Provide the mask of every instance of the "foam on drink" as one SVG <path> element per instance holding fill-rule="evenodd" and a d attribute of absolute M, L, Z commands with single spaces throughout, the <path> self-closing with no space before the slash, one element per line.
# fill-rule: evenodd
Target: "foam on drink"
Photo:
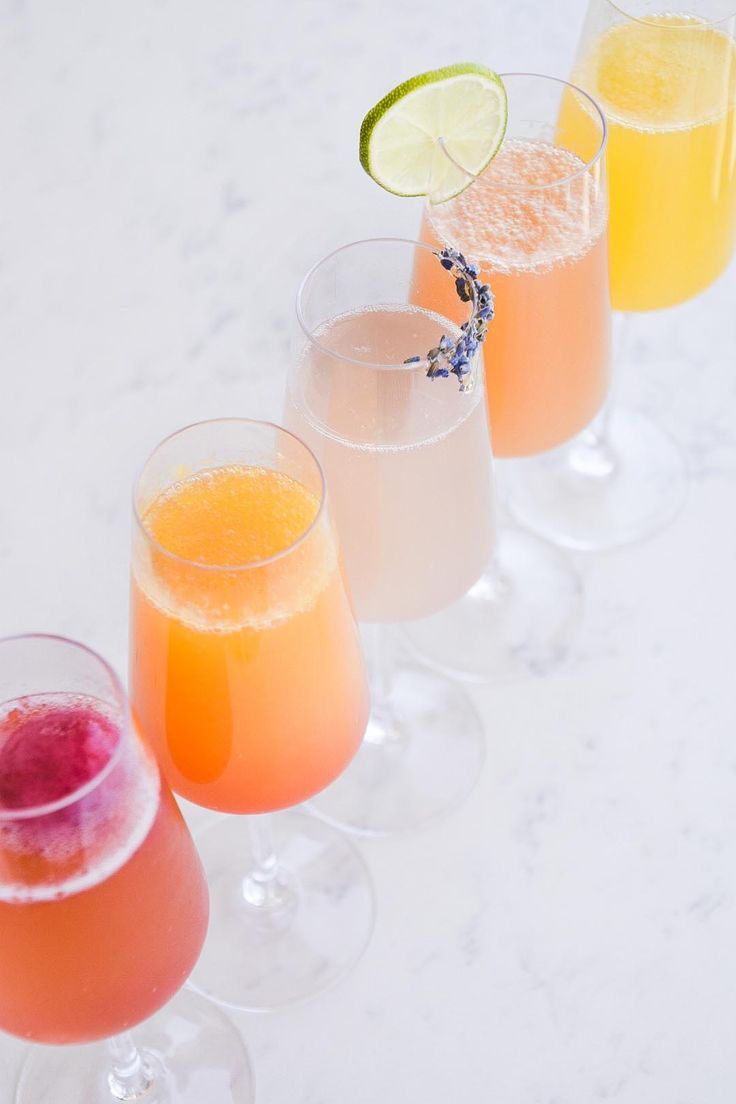
<path fill-rule="evenodd" d="M 612 25 L 588 45 L 579 59 L 572 78 L 595 97 L 605 112 L 609 125 L 606 157 L 610 188 L 611 293 L 614 310 L 633 311 L 666 308 L 693 297 L 714 281 L 730 261 L 736 239 L 736 41 L 723 29 L 708 26 L 695 16 L 661 13 Z M 583 142 L 592 128 L 584 100 L 568 98 L 561 107 L 560 131 L 566 144 Z"/>
<path fill-rule="evenodd" d="M 545 271 L 557 265 L 575 263 L 593 248 L 606 228 L 606 198 L 597 195 L 595 182 L 579 156 L 569 150 L 545 141 L 510 138 L 505 141 L 499 153 L 479 179 L 453 201 L 428 209 L 428 221 L 442 243 L 458 245 L 484 268 L 506 274 Z"/>
<path fill-rule="evenodd" d="M 154 498 L 143 511 L 143 524 L 155 543 L 149 550 L 142 545 L 134 558 L 136 581 L 152 603 L 163 612 L 202 632 L 231 632 L 246 628 L 265 629 L 313 606 L 328 583 L 336 567 L 336 545 L 325 518 L 318 519 L 319 500 L 310 490 L 284 473 L 254 465 L 234 464 L 195 472 L 178 481 Z M 307 540 L 301 540 L 315 521 L 316 525 Z"/>
<path fill-rule="evenodd" d="M 651 15 L 646 21 L 614 25 L 601 37 L 575 73 L 575 81 L 595 92 L 611 122 L 641 131 L 685 130 L 719 121 L 736 101 L 736 43 L 727 33 L 706 25 L 697 17 L 684 14 Z"/>

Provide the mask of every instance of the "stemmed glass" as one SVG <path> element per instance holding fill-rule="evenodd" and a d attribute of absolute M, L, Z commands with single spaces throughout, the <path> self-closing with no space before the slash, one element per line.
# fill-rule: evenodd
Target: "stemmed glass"
<path fill-rule="evenodd" d="M 36 635 L 3 639 L 0 648 L 0 1028 L 26 1039 L 55 1046 L 31 1050 L 20 1076 L 16 1104 L 93 1104 L 134 1099 L 187 1104 L 201 1104 L 203 1097 L 242 1104 L 252 1101 L 252 1079 L 245 1049 L 235 1029 L 211 1003 L 185 990 L 175 997 L 196 962 L 207 930 L 208 896 L 202 868 L 183 819 L 152 758 L 132 726 L 124 691 L 106 662 L 80 644 L 62 638 Z M 143 1021 L 140 1050 L 128 1031 Z M 108 1043 L 70 1049 L 71 1045 L 104 1039 Z"/>
<path fill-rule="evenodd" d="M 371 883 L 360 855 L 341 834 L 305 814 L 267 815 L 309 799 L 342 772 L 359 747 L 367 721 L 368 699 L 360 643 L 344 580 L 322 472 L 310 450 L 289 432 L 268 423 L 232 418 L 191 425 L 164 440 L 149 457 L 135 486 L 131 616 L 131 701 L 141 728 L 153 745 L 173 790 L 198 805 L 224 813 L 248 814 L 249 837 L 241 816 L 218 818 L 197 837 L 212 894 L 210 936 L 190 984 L 216 1000 L 240 1008 L 265 1009 L 297 1001 L 330 986 L 362 954 L 373 927 L 374 905 Z"/>
<path fill-rule="evenodd" d="M 478 355 L 470 361 L 462 390 L 456 378 L 428 378 L 428 355 L 444 339 L 455 341 L 481 310 L 474 288 L 465 303 L 455 293 L 455 278 L 427 247 L 413 241 L 379 239 L 349 244 L 323 259 L 304 277 L 297 298 L 298 344 L 287 386 L 285 422 L 312 446 L 327 474 L 358 619 L 363 623 L 368 649 L 373 708 L 363 746 L 345 775 L 310 804 L 325 819 L 367 833 L 386 833 L 422 825 L 462 800 L 477 779 L 484 753 L 482 726 L 470 699 L 458 685 L 413 662 L 397 659 L 392 625 L 432 613 L 456 600 L 482 573 L 492 553 L 494 539 L 492 471 Z M 451 291 L 441 313 L 424 310 L 416 301 L 417 254 L 425 253 Z"/>
<path fill-rule="evenodd" d="M 633 313 L 666 308 L 695 297 L 719 276 L 732 255 L 736 233 L 736 21 L 733 0 L 692 0 L 685 9 L 651 0 L 590 0 L 572 78 L 599 100 L 609 122 L 611 295 L 614 310 L 625 312 L 616 360 L 625 363 Z M 509 503 L 516 518 L 535 531 L 566 547 L 602 551 L 651 535 L 670 521 L 684 500 L 686 485 L 684 460 L 672 440 L 643 413 L 610 403 L 602 416 L 571 447 L 518 466 Z M 583 141 L 590 128 L 590 116 L 581 102 L 566 102 L 560 115 L 558 133 L 563 144 Z"/>
<path fill-rule="evenodd" d="M 503 74 L 508 100 L 508 126 L 501 150 L 477 179 L 462 168 L 462 152 L 440 138 L 421 230 L 422 239 L 436 248 L 450 243 L 476 262 L 495 295 L 495 313 L 484 348 L 486 392 L 493 450 L 496 459 L 518 458 L 545 452 L 576 436 L 594 418 L 605 399 L 609 374 L 610 316 L 607 249 L 606 122 L 590 96 L 562 80 L 534 74 Z M 577 627 L 582 607 L 582 589 L 572 567 L 556 549 L 516 528 L 501 529 L 496 555 L 484 574 L 455 605 L 406 629 L 414 652 L 434 666 L 456 676 L 479 680 L 498 680 L 548 668 L 564 655 Z M 416 268 L 418 300 L 442 311 L 449 290 L 422 254 Z M 590 126 L 579 143 L 559 142 L 558 125 L 561 110 L 567 102 L 583 104 Z M 434 202 L 434 195 L 446 194 L 449 176 L 465 189 L 448 202 Z"/>

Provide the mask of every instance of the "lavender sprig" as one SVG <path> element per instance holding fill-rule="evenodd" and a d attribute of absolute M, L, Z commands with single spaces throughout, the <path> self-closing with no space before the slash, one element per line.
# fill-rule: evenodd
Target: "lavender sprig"
<path fill-rule="evenodd" d="M 494 297 L 489 285 L 480 283 L 478 266 L 468 262 L 461 252 L 448 248 L 435 253 L 444 269 L 455 274 L 455 288 L 460 300 L 465 303 L 475 301 L 471 318 L 462 324 L 460 336 L 454 341 L 447 335 L 442 336 L 437 346 L 427 353 L 426 360 L 430 363 L 426 375 L 432 379 L 441 377 L 446 378 L 452 373 L 458 378 L 461 391 L 469 391 L 473 384 L 469 377 L 473 357 L 481 343 L 485 340 L 488 325 L 494 316 Z M 404 363 L 419 363 L 423 359 L 420 355 L 408 358 Z"/>

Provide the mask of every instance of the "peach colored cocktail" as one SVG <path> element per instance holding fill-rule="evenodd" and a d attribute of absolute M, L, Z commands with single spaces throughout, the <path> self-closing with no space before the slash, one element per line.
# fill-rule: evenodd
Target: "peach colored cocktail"
<path fill-rule="evenodd" d="M 509 138 L 484 173 L 453 201 L 426 208 L 421 238 L 437 248 L 448 244 L 460 249 L 480 266 L 482 279 L 492 285 L 497 310 L 484 347 L 486 388 L 494 456 L 519 458 L 559 446 L 585 428 L 603 404 L 608 384 L 610 307 L 608 302 L 607 207 L 605 191 L 575 152 L 540 139 Z M 421 253 L 417 259 L 417 302 L 441 312 L 451 289 L 432 257 Z"/>
<path fill-rule="evenodd" d="M 255 465 L 231 464 L 195 472 L 179 480 L 142 506 L 140 518 L 148 540 L 139 539 L 134 550 L 131 626 L 131 699 L 142 730 L 150 740 L 174 790 L 197 804 L 232 813 L 266 812 L 297 804 L 325 787 L 343 770 L 358 748 L 365 727 L 368 704 L 357 631 L 346 594 L 332 525 L 313 491 L 286 473 Z"/>

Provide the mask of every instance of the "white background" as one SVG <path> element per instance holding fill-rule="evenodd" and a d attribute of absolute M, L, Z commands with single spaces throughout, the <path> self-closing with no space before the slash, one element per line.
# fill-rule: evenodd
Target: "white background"
<path fill-rule="evenodd" d="M 238 1018 L 252 1050 L 261 1104 L 442 1104 L 446 1101 L 491 1101 L 500 1104 L 732 1104 L 736 1090 L 736 952 L 736 742 L 734 738 L 734 571 L 736 567 L 736 270 L 685 308 L 636 319 L 632 359 L 620 368 L 620 391 L 680 439 L 691 467 L 690 497 L 675 524 L 654 540 L 616 555 L 579 560 L 588 595 L 584 626 L 567 665 L 545 677 L 476 693 L 488 725 L 488 757 L 481 783 L 458 814 L 425 833 L 361 845 L 375 880 L 379 909 L 375 935 L 360 965 L 340 987 L 298 1010 Z M 129 487 L 143 456 L 162 435 L 189 421 L 225 414 L 279 416 L 296 284 L 306 267 L 334 246 L 375 233 L 416 234 L 418 208 L 379 192 L 357 165 L 357 130 L 364 111 L 396 82 L 417 71 L 464 58 L 566 76 L 584 11 L 584 0 L 424 0 L 246 0 L 0 1 L 0 634 L 41 629 L 82 638 L 125 671 Z M 0 1104 L 10 1103 L 24 1047 L 0 1038 Z"/>

